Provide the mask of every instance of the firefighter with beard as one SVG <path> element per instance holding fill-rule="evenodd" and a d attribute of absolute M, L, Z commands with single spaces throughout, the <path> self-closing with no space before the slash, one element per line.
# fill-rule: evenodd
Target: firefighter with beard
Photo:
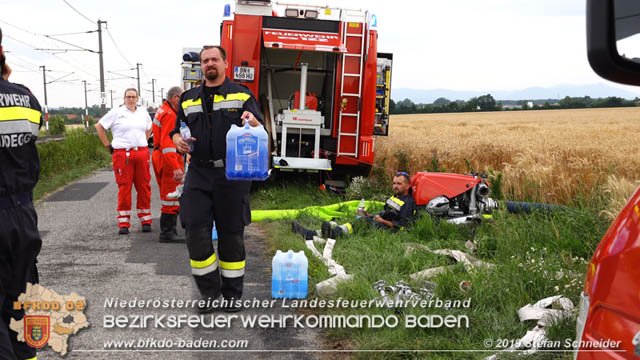
<path fill-rule="evenodd" d="M 189 170 L 186 177 L 180 203 L 180 218 L 187 231 L 187 244 L 193 276 L 204 301 L 198 310 L 204 313 L 215 309 L 211 301 L 222 295 L 225 300 L 218 303 L 228 312 L 239 311 L 245 268 L 244 227 L 250 223 L 249 193 L 251 181 L 228 181 L 225 175 L 226 135 L 232 124 L 241 126 L 247 122 L 254 127 L 263 122 L 256 99 L 248 88 L 232 81 L 224 75 L 228 66 L 226 52 L 221 46 L 205 46 L 200 53 L 201 68 L 205 78 L 203 84 L 187 91 L 181 96 L 175 128 L 170 135 L 177 149 L 184 154 L 190 152 L 190 144 L 194 144 Z M 218 235 L 218 255 L 214 251 L 211 239 L 212 224 L 215 219 Z M 184 140 L 180 134 L 180 126 L 183 121 L 189 128 L 193 137 Z"/>
<path fill-rule="evenodd" d="M 40 251 L 42 243 L 38 230 L 36 213 L 32 200 L 32 191 L 38 180 L 40 169 L 39 157 L 35 142 L 42 122 L 41 107 L 31 92 L 22 85 L 9 82 L 8 78 L 11 72 L 2 49 L 2 30 L 0 29 L 0 217 L 0 316 L 0 359 L 36 359 L 36 351 L 24 342 L 17 340 L 17 333 L 9 328 L 10 318 L 23 320 L 24 310 L 14 310 L 13 304 L 21 293 L 25 292 L 27 282 L 34 284 L 38 282 L 36 258 Z"/>
<path fill-rule="evenodd" d="M 177 235 L 176 225 L 179 208 L 179 203 L 177 199 L 172 199 L 168 198 L 168 194 L 174 192 L 179 183 L 176 179 L 181 179 L 184 167 L 182 156 L 178 154 L 175 146 L 169 136 L 170 131 L 174 129 L 177 109 L 183 89 L 177 86 L 169 89 L 167 93 L 167 98 L 162 105 L 157 111 L 152 125 L 153 135 L 156 142 L 152 156 L 152 162 L 157 182 L 159 187 L 162 206 L 161 211 L 160 224 L 161 232 L 159 236 L 159 241 L 170 243 L 184 242 L 185 238 Z"/>

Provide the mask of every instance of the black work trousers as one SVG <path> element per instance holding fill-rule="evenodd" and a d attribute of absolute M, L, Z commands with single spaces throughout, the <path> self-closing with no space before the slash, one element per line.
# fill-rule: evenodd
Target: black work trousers
<path fill-rule="evenodd" d="M 12 318 L 18 321 L 24 317 L 24 310 L 13 310 L 13 302 L 17 300 L 19 295 L 25 292 L 27 282 L 34 284 L 38 282 L 38 278 L 36 266 L 36 258 L 40 251 L 42 243 L 37 226 L 37 216 L 33 204 L 31 202 L 18 204 L 9 208 L 0 208 L 0 259 L 0 305 L 1 309 L 0 326 L 0 359 L 30 359 L 36 357 L 36 351 L 25 343 L 17 340 L 17 333 L 8 328 Z"/>
<path fill-rule="evenodd" d="M 248 181 L 231 181 L 226 179 L 224 168 L 202 167 L 191 165 L 188 170 L 182 195 L 180 199 L 180 211 L 181 223 L 186 227 L 187 241 L 192 273 L 200 293 L 206 297 L 216 298 L 221 294 L 226 298 L 240 298 L 242 294 L 245 265 L 245 251 L 243 239 L 244 227 L 250 223 L 249 189 L 252 184 Z M 212 224 L 215 219 L 218 236 L 218 254 L 215 253 L 211 236 Z"/>

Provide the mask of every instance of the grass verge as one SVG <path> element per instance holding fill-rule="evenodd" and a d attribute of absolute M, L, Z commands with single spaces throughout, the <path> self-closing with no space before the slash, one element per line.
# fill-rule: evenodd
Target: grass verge
<path fill-rule="evenodd" d="M 65 185 L 72 181 L 88 174 L 97 169 L 107 166 L 110 162 L 111 157 L 104 149 L 103 145 L 95 134 L 88 134 L 79 128 L 68 132 L 63 141 L 57 142 L 51 142 L 37 145 L 39 154 L 41 167 L 39 180 L 34 190 L 34 199 L 38 199 L 60 187 Z"/>
<path fill-rule="evenodd" d="M 324 329 L 324 333 L 331 344 L 340 349 L 371 350 L 381 352 L 356 352 L 354 358 L 378 358 L 483 359 L 496 351 L 499 339 L 518 339 L 535 326 L 535 321 L 519 322 L 517 310 L 527 304 L 532 304 L 543 298 L 561 294 L 572 300 L 577 309 L 588 261 L 610 222 L 598 216 L 601 205 L 587 201 L 573 201 L 572 210 L 547 214 L 513 215 L 503 212 L 495 213 L 493 221 L 470 227 L 453 225 L 423 216 L 407 231 L 395 233 L 368 228 L 338 240 L 333 252 L 333 258 L 354 276 L 354 281 L 340 285 L 337 292 L 326 299 L 371 300 L 380 296 L 371 284 L 381 279 L 392 285 L 400 280 L 408 281 L 414 291 L 424 285 L 424 281 L 409 281 L 409 275 L 425 269 L 439 266 L 456 265 L 452 270 L 428 279 L 436 284 L 435 297 L 443 301 L 470 299 L 470 306 L 445 308 L 436 304 L 420 307 L 392 308 L 363 307 L 359 308 L 317 308 L 310 311 L 328 315 L 371 315 L 396 316 L 400 320 L 396 327 L 371 328 L 367 326 L 349 328 L 344 326 Z M 253 208 L 297 208 L 341 201 L 340 197 L 329 195 L 307 184 L 291 183 L 264 186 L 253 192 Z M 271 255 L 277 250 L 304 250 L 309 260 L 309 299 L 317 297 L 315 284 L 331 277 L 324 265 L 307 250 L 303 240 L 291 231 L 290 220 L 266 222 Z M 452 249 L 468 252 L 464 245 L 469 239 L 479 246 L 474 256 L 485 262 L 496 264 L 495 268 L 469 271 L 449 257 L 418 250 L 407 252 L 406 243 L 419 243 L 434 249 Z M 564 345 L 575 338 L 575 319 L 570 319 L 549 327 L 548 336 L 551 341 L 558 341 L 560 345 L 546 348 L 560 352 L 543 352 L 530 357 L 534 359 L 572 358 L 571 349 Z M 406 319 L 411 316 L 452 315 L 461 322 L 452 328 L 406 327 Z M 320 220 L 303 216 L 297 220 L 309 228 L 320 229 Z M 489 352 L 420 352 L 425 350 L 481 350 Z M 471 281 L 470 291 L 463 291 L 459 285 L 463 281 Z M 512 358 L 509 354 L 501 354 L 500 359 Z M 485 339 L 493 341 L 492 345 L 486 346 Z M 316 245 L 321 253 L 323 245 Z M 463 321 L 468 318 L 468 327 Z"/>

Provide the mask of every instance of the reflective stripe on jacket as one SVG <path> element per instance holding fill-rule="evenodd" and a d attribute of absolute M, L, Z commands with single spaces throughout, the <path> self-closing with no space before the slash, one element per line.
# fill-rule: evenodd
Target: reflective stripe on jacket
<path fill-rule="evenodd" d="M 226 155 L 226 135 L 232 124 L 242 126 L 241 116 L 245 110 L 251 112 L 259 122 L 264 123 L 257 101 L 249 89 L 242 85 L 225 78 L 212 99 L 204 100 L 204 85 L 185 91 L 181 97 L 175 126 L 170 135 L 179 134 L 180 123 L 184 121 L 189 127 L 192 137 L 196 138 L 192 155 L 194 160 L 213 160 L 224 159 Z M 207 114 L 207 105 L 205 101 L 211 101 L 211 114 Z"/>
<path fill-rule="evenodd" d="M 15 84 L 0 78 L 0 198 L 21 193 L 30 193 L 37 182 L 40 170 L 40 165 L 38 153 L 35 143 L 42 121 L 41 107 L 34 95 L 23 85 Z"/>

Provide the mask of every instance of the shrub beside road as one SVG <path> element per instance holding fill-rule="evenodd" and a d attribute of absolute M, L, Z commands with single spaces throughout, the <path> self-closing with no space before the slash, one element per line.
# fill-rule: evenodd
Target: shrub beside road
<path fill-rule="evenodd" d="M 34 191 L 34 198 L 38 199 L 44 195 L 74 180 L 86 175 L 99 168 L 107 166 L 110 162 L 110 154 L 105 150 L 103 145 L 95 134 L 88 134 L 82 129 L 66 130 L 64 139 L 60 141 L 53 141 L 42 143 L 37 145 L 39 153 L 41 165 L 40 179 Z"/>

